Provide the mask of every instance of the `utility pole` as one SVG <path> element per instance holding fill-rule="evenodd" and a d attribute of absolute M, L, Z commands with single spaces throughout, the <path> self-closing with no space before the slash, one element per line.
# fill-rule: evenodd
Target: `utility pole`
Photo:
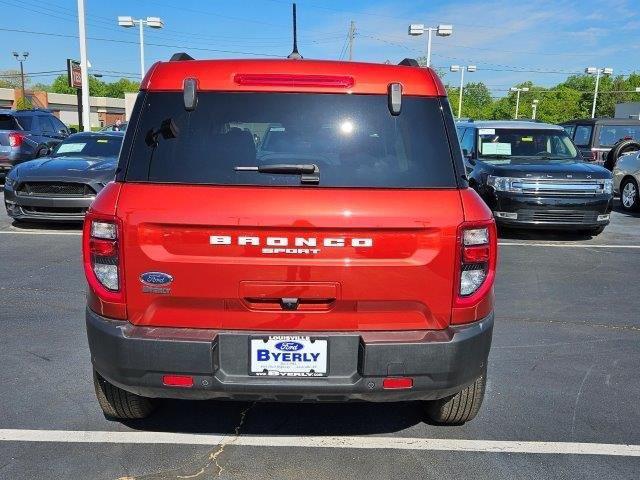
<path fill-rule="evenodd" d="M 355 22 L 351 20 L 350 24 L 349 35 L 349 61 L 352 61 L 353 57 L 353 49 L 355 37 Z"/>
<path fill-rule="evenodd" d="M 90 131 L 91 127 L 90 120 L 89 86 L 88 69 L 87 52 L 85 22 L 85 15 L 84 0 L 77 0 L 79 26 L 80 60 L 81 69 L 82 111 L 82 119 L 83 131 Z"/>
<path fill-rule="evenodd" d="M 17 52 L 13 51 L 13 55 L 20 64 L 21 87 L 23 101 L 24 103 L 25 95 L 25 81 L 23 64 L 26 60 L 29 55 L 29 52 L 23 52 L 21 57 Z"/>
<path fill-rule="evenodd" d="M 462 110 L 463 99 L 464 85 L 464 76 L 465 68 L 469 72 L 475 72 L 478 68 L 474 65 L 463 66 L 455 65 L 450 65 L 450 72 L 456 72 L 460 71 L 461 75 L 459 92 L 458 111 L 457 118 L 460 119 Z"/>

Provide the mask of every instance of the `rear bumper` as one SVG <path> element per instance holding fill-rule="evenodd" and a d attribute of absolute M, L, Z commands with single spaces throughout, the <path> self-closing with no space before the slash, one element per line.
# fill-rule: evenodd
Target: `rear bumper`
<path fill-rule="evenodd" d="M 95 197 L 68 197 L 26 196 L 18 195 L 12 190 L 5 188 L 4 193 L 5 207 L 9 216 L 17 220 L 41 221 L 56 221 L 65 222 L 82 221 L 90 205 Z"/>
<path fill-rule="evenodd" d="M 327 338 L 329 342 L 329 374 L 322 378 L 269 378 L 248 376 L 250 336 L 270 334 L 265 332 L 222 331 L 144 327 L 133 326 L 129 322 L 106 319 L 87 308 L 86 319 L 87 331 L 93 366 L 108 381 L 126 390 L 143 396 L 185 399 L 220 399 L 280 401 L 393 401 L 441 398 L 457 392 L 480 376 L 486 367 L 492 338 L 493 314 L 473 324 L 453 327 L 440 331 L 360 332 L 307 332 L 303 334 Z M 164 374 L 192 375 L 195 385 L 191 388 L 164 387 L 161 380 Z M 391 376 L 413 377 L 413 388 L 404 390 L 382 390 L 382 379 Z"/>
<path fill-rule="evenodd" d="M 493 193 L 494 197 L 490 203 L 498 224 L 504 226 L 509 226 L 525 228 L 548 228 L 559 229 L 594 228 L 609 225 L 609 218 L 598 220 L 600 215 L 609 215 L 612 209 L 613 201 L 613 195 L 602 195 L 590 197 L 559 197 L 537 196 L 499 192 Z M 516 219 L 500 218 L 498 212 L 518 214 Z"/>

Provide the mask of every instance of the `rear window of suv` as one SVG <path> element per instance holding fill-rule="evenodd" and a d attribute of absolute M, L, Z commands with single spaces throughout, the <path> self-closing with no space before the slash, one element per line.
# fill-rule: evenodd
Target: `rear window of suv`
<path fill-rule="evenodd" d="M 192 112 L 185 111 L 182 92 L 148 92 L 144 98 L 129 157 L 126 177 L 127 181 L 148 182 L 228 185 L 295 186 L 300 184 L 300 175 L 267 174 L 250 171 L 235 171 L 235 167 L 281 164 L 316 164 L 319 169 L 319 187 L 453 188 L 457 185 L 440 100 L 436 98 L 405 96 L 402 100 L 402 113 L 397 116 L 390 115 L 387 96 L 377 95 L 314 94 L 300 93 L 235 93 L 199 92 L 197 108 Z M 173 120 L 175 139 L 154 134 L 169 120 Z"/>
<path fill-rule="evenodd" d="M 31 124 L 30 118 L 24 117 L 17 118 L 11 115 L 5 115 L 0 115 L 0 130 L 30 130 Z"/>

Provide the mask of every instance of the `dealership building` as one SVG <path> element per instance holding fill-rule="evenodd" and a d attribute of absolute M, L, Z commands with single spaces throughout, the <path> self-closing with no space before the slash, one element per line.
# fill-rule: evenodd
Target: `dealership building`
<path fill-rule="evenodd" d="M 77 96 L 70 94 L 51 93 L 43 91 L 27 91 L 26 96 L 35 108 L 41 108 L 48 109 L 63 122 L 68 125 L 79 125 L 78 117 Z M 90 97 L 90 117 L 91 127 L 99 127 L 114 123 L 118 120 L 125 121 L 125 99 L 105 97 Z M 14 108 L 17 100 L 21 97 L 21 89 L 0 88 L 0 108 Z"/>

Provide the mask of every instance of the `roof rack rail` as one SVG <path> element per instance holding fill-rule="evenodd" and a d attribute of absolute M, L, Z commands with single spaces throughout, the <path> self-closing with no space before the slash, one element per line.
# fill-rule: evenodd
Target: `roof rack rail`
<path fill-rule="evenodd" d="M 415 59 L 411 58 L 406 58 L 401 61 L 398 65 L 415 67 L 419 67 L 419 63 Z"/>
<path fill-rule="evenodd" d="M 182 61 L 193 60 L 195 59 L 188 54 L 184 52 L 178 52 L 174 54 L 173 54 L 170 59 L 169 61 Z"/>

